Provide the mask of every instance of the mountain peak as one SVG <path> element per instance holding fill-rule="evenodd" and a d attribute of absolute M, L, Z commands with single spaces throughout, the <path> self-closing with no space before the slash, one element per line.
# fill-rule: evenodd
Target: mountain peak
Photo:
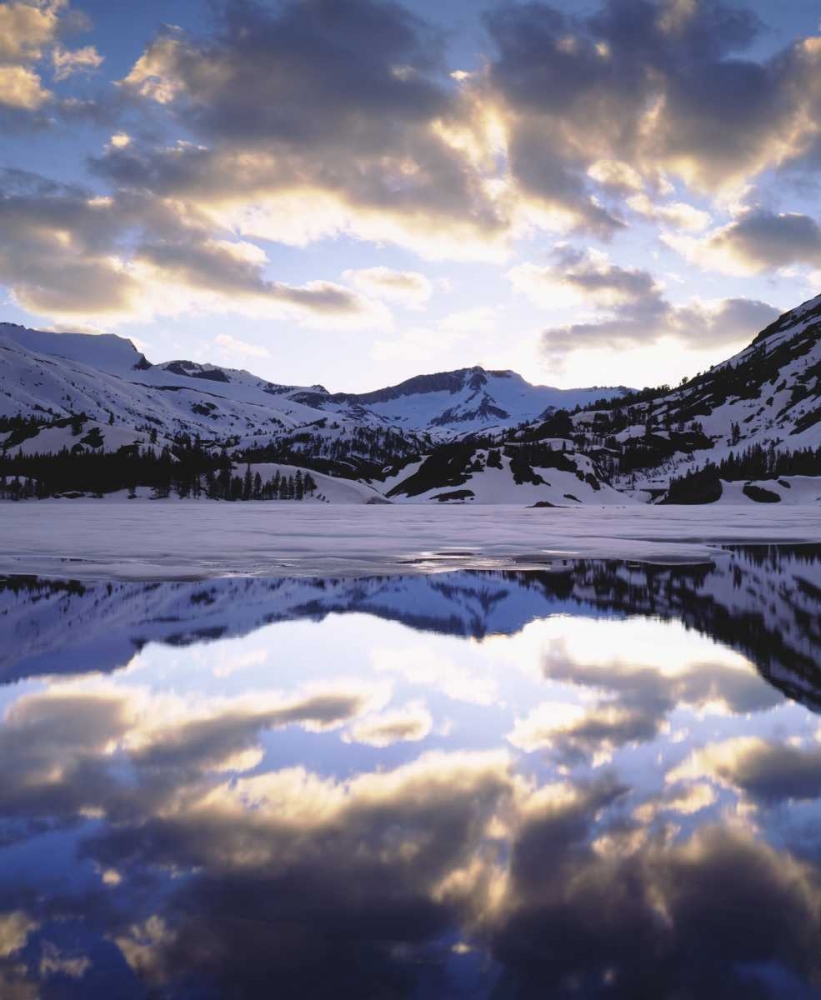
<path fill-rule="evenodd" d="M 36 354 L 65 359 L 104 371 L 118 373 L 152 366 L 131 340 L 114 334 L 104 334 L 40 331 L 9 323 L 0 323 L 0 337 Z"/>

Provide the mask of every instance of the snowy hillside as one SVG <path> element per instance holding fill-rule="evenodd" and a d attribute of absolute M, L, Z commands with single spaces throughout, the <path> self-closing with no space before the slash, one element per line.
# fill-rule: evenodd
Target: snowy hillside
<path fill-rule="evenodd" d="M 719 471 L 733 474 L 732 479 L 763 479 L 762 472 L 773 473 L 772 478 L 807 472 L 806 468 L 779 469 L 773 460 L 746 468 L 740 459 L 764 449 L 783 456 L 821 449 L 821 296 L 785 314 L 740 353 L 673 390 L 639 393 L 618 403 L 575 415 L 575 433 L 587 453 L 599 453 L 606 464 L 609 456 L 613 484 L 619 488 L 636 487 L 662 493 L 671 478 L 708 465 L 733 460 L 737 467 Z"/>

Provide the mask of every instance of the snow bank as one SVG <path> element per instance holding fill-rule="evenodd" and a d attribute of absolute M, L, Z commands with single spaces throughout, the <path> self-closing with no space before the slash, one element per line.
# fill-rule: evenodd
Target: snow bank
<path fill-rule="evenodd" d="M 721 543 L 821 542 L 821 526 L 817 507 L 748 505 L 744 507 L 598 507 L 525 509 L 518 507 L 337 506 L 271 503 L 225 504 L 170 500 L 136 505 L 80 500 L 32 502 L 0 505 L 0 574 L 35 574 L 52 577 L 94 579 L 191 579 L 237 575 L 256 576 L 351 575 L 428 572 L 459 568 L 544 568 L 557 560 L 576 556 L 621 558 L 652 562 L 703 561 L 716 557 Z"/>
<path fill-rule="evenodd" d="M 821 503 L 821 477 L 792 476 L 782 478 L 778 480 L 750 481 L 749 485 L 778 498 L 777 503 L 801 506 Z M 762 502 L 752 498 L 744 492 L 747 483 L 739 481 L 730 482 L 722 481 L 722 497 L 716 503 L 735 506 Z"/>

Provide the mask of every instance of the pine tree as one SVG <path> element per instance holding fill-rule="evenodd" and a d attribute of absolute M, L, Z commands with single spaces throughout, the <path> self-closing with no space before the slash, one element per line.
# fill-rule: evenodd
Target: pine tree
<path fill-rule="evenodd" d="M 243 483 L 241 499 L 244 501 L 248 501 L 252 499 L 253 493 L 253 479 L 250 462 L 246 467 Z"/>

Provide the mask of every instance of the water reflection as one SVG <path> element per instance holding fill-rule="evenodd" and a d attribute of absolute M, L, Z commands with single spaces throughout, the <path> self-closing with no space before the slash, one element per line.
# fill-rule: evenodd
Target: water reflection
<path fill-rule="evenodd" d="M 542 573 L 454 573 L 441 576 L 355 580 L 231 580 L 194 584 L 57 584 L 16 579 L 0 588 L 0 997 L 21 998 L 426 997 L 811 997 L 821 992 L 818 914 L 821 901 L 821 633 L 821 552 L 806 548 L 730 550 L 712 566 L 663 568 L 600 562 L 558 564 Z"/>

